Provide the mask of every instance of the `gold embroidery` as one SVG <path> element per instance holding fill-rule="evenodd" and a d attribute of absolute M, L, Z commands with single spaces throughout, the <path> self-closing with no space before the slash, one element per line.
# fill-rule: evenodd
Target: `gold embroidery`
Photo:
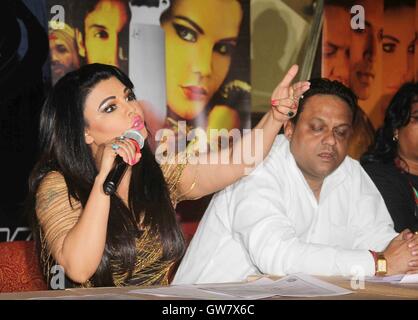
<path fill-rule="evenodd" d="M 173 206 L 176 207 L 177 203 L 184 200 L 191 199 L 186 196 L 194 189 L 194 188 L 197 183 L 197 172 L 195 167 L 194 179 L 189 189 L 185 192 L 181 193 L 179 187 L 179 182 L 185 168 L 189 163 L 190 157 L 195 156 L 198 151 L 197 138 L 195 138 L 187 145 L 186 150 L 183 151 L 168 157 L 164 163 L 160 164 L 160 166 L 166 181 Z M 162 149 L 168 150 L 168 142 L 163 140 L 162 145 Z"/>
<path fill-rule="evenodd" d="M 113 275 L 113 279 L 116 286 L 133 285 L 141 285 L 145 286 L 156 285 L 168 285 L 168 277 L 169 269 L 175 261 L 166 261 L 162 260 L 163 248 L 158 235 L 152 233 L 149 228 L 145 228 L 143 234 L 136 241 L 137 257 L 133 271 L 132 276 L 128 278 L 127 272 L 122 269 L 120 261 L 112 261 Z"/>
<path fill-rule="evenodd" d="M 41 263 L 44 274 L 49 284 L 51 268 L 56 263 L 53 257 L 59 249 L 59 244 L 57 240 L 65 236 L 74 226 L 77 222 L 81 214 L 82 210 L 81 204 L 73 198 L 71 200 L 72 207 L 69 201 L 67 188 L 63 176 L 57 172 L 50 172 L 42 181 L 37 194 L 36 207 L 36 211 L 40 227 L 39 231 L 41 242 Z M 167 285 L 169 270 L 175 261 L 166 261 L 162 260 L 163 252 L 163 248 L 158 234 L 152 232 L 148 228 L 144 228 L 143 233 L 140 238 L 136 240 L 137 257 L 132 275 L 129 277 L 127 270 L 122 270 L 120 261 L 111 258 L 113 279 L 116 286 L 120 286 L 129 284 L 144 285 Z M 172 186 L 172 192 L 175 192 L 177 183 L 183 171 L 177 167 L 173 167 L 174 172 L 167 172 L 176 180 L 171 180 Z M 80 285 L 80 287 L 91 287 L 92 285 L 90 280 Z"/>

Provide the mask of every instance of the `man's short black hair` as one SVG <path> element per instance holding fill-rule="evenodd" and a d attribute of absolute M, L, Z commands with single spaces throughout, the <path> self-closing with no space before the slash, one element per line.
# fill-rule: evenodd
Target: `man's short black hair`
<path fill-rule="evenodd" d="M 79 32 L 83 34 L 83 38 L 85 34 L 85 20 L 88 15 L 95 10 L 97 5 L 99 4 L 100 0 L 84 0 L 80 1 L 74 2 L 72 9 L 72 14 L 71 18 L 74 26 Z M 130 17 L 131 13 L 129 9 L 129 0 L 120 0 L 121 4 L 122 3 L 126 5 L 128 16 L 128 24 L 129 26 Z M 140 0 L 136 2 L 141 2 Z"/>
<path fill-rule="evenodd" d="M 353 91 L 339 81 L 333 80 L 334 81 L 324 78 L 317 78 L 309 80 L 310 88 L 303 94 L 303 98 L 299 99 L 299 105 L 297 115 L 291 119 L 293 124 L 296 124 L 298 120 L 301 113 L 303 112 L 305 103 L 310 97 L 321 94 L 322 95 L 332 95 L 338 97 L 346 103 L 352 112 L 352 123 L 353 123 L 358 109 L 357 98 Z"/>

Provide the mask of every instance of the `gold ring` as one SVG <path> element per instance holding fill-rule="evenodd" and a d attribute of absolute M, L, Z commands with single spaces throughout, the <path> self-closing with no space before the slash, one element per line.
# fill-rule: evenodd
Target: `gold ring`
<path fill-rule="evenodd" d="M 418 231 L 415 231 L 414 234 L 417 235 L 418 235 Z"/>

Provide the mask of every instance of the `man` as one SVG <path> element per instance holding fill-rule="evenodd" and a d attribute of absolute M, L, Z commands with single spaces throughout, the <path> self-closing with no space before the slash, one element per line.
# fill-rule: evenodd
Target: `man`
<path fill-rule="evenodd" d="M 362 0 L 355 3 L 364 7 L 365 13 L 365 29 L 352 29 L 350 45 L 350 63 L 347 67 L 350 71 L 350 87 L 360 100 L 366 100 L 370 97 L 375 78 L 376 58 L 377 34 L 376 26 L 378 25 L 378 20 L 379 11 L 375 2 L 367 0 Z"/>
<path fill-rule="evenodd" d="M 347 6 L 335 3 L 334 1 L 327 3 L 324 9 L 323 43 L 322 46 L 322 70 L 321 75 L 332 80 L 337 80 L 346 85 L 349 85 L 350 71 L 349 67 L 350 63 L 350 41 L 351 37 L 350 24 L 350 12 Z"/>
<path fill-rule="evenodd" d="M 64 23 L 64 28 L 59 28 L 50 23 L 49 30 L 49 42 L 51 58 L 52 84 L 54 84 L 63 76 L 68 72 L 79 68 L 80 65 L 76 47 L 74 30 L 68 25 Z"/>
<path fill-rule="evenodd" d="M 129 24 L 130 14 L 127 1 L 123 0 L 86 0 L 78 3 L 74 8 L 74 15 L 76 15 L 74 21 L 76 25 L 76 35 L 79 55 L 85 59 L 86 63 L 100 63 L 112 65 L 119 67 L 127 73 L 127 64 L 128 30 Z"/>
<path fill-rule="evenodd" d="M 282 275 L 300 272 L 316 275 L 351 275 L 361 272 L 368 277 L 376 273 L 389 275 L 418 271 L 418 260 L 413 259 L 418 253 L 418 237 L 406 231 L 398 235 L 393 229 L 393 224 L 382 198 L 374 184 L 356 161 L 346 156 L 348 143 L 357 106 L 355 96 L 347 87 L 336 81 L 319 79 L 311 81 L 311 86 L 299 104 L 299 113 L 285 125 L 285 134 L 278 136 L 267 158 L 253 173 L 215 195 L 205 214 L 176 275 L 173 283 L 202 283 L 240 281 L 252 274 L 260 273 Z M 386 261 L 387 269 L 382 264 Z"/>

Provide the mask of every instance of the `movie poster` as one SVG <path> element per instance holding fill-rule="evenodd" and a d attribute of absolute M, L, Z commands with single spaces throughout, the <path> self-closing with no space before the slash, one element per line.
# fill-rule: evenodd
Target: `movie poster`
<path fill-rule="evenodd" d="M 129 75 L 135 86 L 135 92 L 146 110 L 147 124 L 154 133 L 160 128 L 178 128 L 178 121 L 186 121 L 188 128 L 219 129 L 248 128 L 250 124 L 250 110 L 249 1 L 141 0 L 134 1 L 118 0 L 86 0 L 80 1 L 60 0 L 48 0 L 49 12 L 56 12 L 49 22 L 49 37 L 52 79 L 54 83 L 68 72 L 88 63 L 103 63 L 117 66 Z M 58 20 L 61 8 L 65 13 L 64 21 Z"/>
<path fill-rule="evenodd" d="M 355 130 L 349 153 L 353 157 L 358 159 L 372 141 L 376 129 L 382 125 L 386 108 L 397 90 L 406 82 L 418 80 L 418 63 L 415 52 L 417 36 L 417 19 L 418 13 L 416 0 L 360 0 L 356 1 L 342 0 L 326 0 L 324 10 L 324 20 L 322 46 L 322 76 L 335 80 L 339 80 L 351 88 L 358 98 L 361 112 L 355 124 Z M 364 13 L 364 28 L 357 28 L 356 23 L 362 22 L 357 19 L 352 20 L 359 11 L 354 6 L 361 6 Z"/>
<path fill-rule="evenodd" d="M 249 26 L 250 0 L 225 1 L 221 0 L 199 1 L 191 0 L 48 0 L 48 12 L 52 12 L 49 24 L 49 37 L 52 79 L 54 83 L 68 72 L 88 63 L 101 63 L 115 65 L 128 74 L 135 87 L 134 91 L 144 110 L 151 147 L 155 147 L 168 129 L 179 141 L 186 140 L 187 145 L 199 131 L 206 134 L 211 147 L 228 146 L 231 137 L 235 137 L 237 129 L 250 128 L 251 99 L 250 94 L 250 33 Z M 191 204 L 186 201 L 176 207 L 186 240 L 190 240 L 210 197 L 206 197 Z M 64 24 L 59 21 L 61 11 L 65 12 Z"/>

